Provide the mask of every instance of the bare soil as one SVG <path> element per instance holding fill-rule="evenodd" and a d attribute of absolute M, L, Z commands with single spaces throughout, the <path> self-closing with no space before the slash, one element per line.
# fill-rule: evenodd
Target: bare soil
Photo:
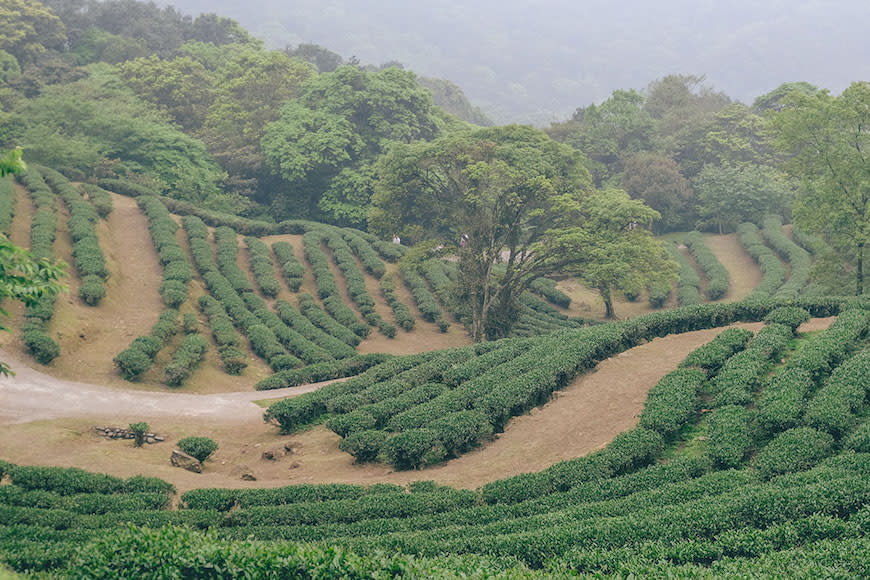
<path fill-rule="evenodd" d="M 740 244 L 735 233 L 726 235 L 705 235 L 704 240 L 711 251 L 729 272 L 730 284 L 728 292 L 717 302 L 726 302 L 739 301 L 747 297 L 750 292 L 760 284 L 762 275 L 759 267 Z"/>

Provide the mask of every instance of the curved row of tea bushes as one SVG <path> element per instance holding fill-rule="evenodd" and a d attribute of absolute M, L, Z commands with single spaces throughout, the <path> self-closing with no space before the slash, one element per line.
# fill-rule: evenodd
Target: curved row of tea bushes
<path fill-rule="evenodd" d="M 452 307 L 455 301 L 454 295 L 455 291 L 455 284 L 446 273 L 443 261 L 439 258 L 431 258 L 421 263 L 418 267 L 419 271 L 428 283 L 443 307 L 449 310 L 454 310 Z"/>
<path fill-rule="evenodd" d="M 39 168 L 46 181 L 63 201 L 69 211 L 70 216 L 67 222 L 67 227 L 73 242 L 72 256 L 74 266 L 80 278 L 79 298 L 88 306 L 97 306 L 106 294 L 105 281 L 110 274 L 106 264 L 106 260 L 97 236 L 96 227 L 99 217 L 95 207 L 83 199 L 79 190 L 74 186 L 61 174 L 48 168 Z"/>
<path fill-rule="evenodd" d="M 377 279 L 381 279 L 386 272 L 386 268 L 378 253 L 366 239 L 352 230 L 342 229 L 340 232 L 343 239 L 362 263 L 366 271 Z"/>
<path fill-rule="evenodd" d="M 260 239 L 250 236 L 246 236 L 244 240 L 249 254 L 251 270 L 257 285 L 263 295 L 270 298 L 275 298 L 278 294 L 280 286 L 274 274 L 274 267 L 270 255 L 269 249 Z"/>
<path fill-rule="evenodd" d="M 43 179 L 40 173 L 31 167 L 19 174 L 18 179 L 31 195 L 35 208 L 31 219 L 30 252 L 37 259 L 53 260 L 53 247 L 57 232 L 56 197 Z M 22 328 L 22 339 L 30 355 L 41 364 L 48 364 L 60 354 L 60 348 L 56 341 L 46 333 L 55 310 L 55 296 L 43 296 L 36 302 L 26 307 L 25 314 L 25 322 Z"/>
<path fill-rule="evenodd" d="M 413 330 L 416 324 L 416 319 L 407 306 L 399 300 L 395 293 L 396 283 L 392 275 L 384 275 L 380 281 L 380 287 L 381 293 L 385 300 L 392 310 L 395 319 L 398 326 L 407 331 Z"/>
<path fill-rule="evenodd" d="M 673 290 L 673 283 L 669 280 L 658 280 L 647 287 L 648 300 L 651 307 L 656 309 L 664 307 L 666 302 L 670 299 L 671 294 Z"/>
<path fill-rule="evenodd" d="M 340 324 L 346 327 L 361 338 L 368 336 L 369 326 L 359 321 L 356 313 L 343 302 L 337 287 L 334 276 L 329 266 L 329 260 L 321 245 L 326 233 L 322 230 L 310 230 L 303 235 L 303 244 L 305 256 L 312 268 L 319 298 L 323 300 L 324 309 Z"/>
<path fill-rule="evenodd" d="M 329 361 L 335 358 L 327 349 L 323 348 L 286 324 L 281 317 L 271 310 L 262 298 L 251 292 L 242 293 L 242 299 L 252 313 L 265 325 L 272 331 L 284 347 L 290 352 L 308 364 Z"/>
<path fill-rule="evenodd" d="M 165 366 L 165 381 L 170 386 L 176 387 L 181 385 L 190 375 L 196 367 L 204 358 L 209 346 L 208 342 L 200 333 L 194 332 L 186 335 L 173 354 L 170 362 Z"/>
<path fill-rule="evenodd" d="M 240 294 L 221 271 L 221 266 L 212 254 L 212 248 L 207 240 L 208 229 L 199 217 L 185 215 L 182 222 L 188 237 L 194 261 L 210 293 L 221 305 L 237 329 L 248 338 L 252 352 L 265 360 L 274 371 L 303 366 L 303 360 L 287 352 L 272 327 L 279 330 L 289 345 L 298 339 L 304 346 L 311 345 L 308 341 L 288 328 L 278 318 L 253 291 L 248 282 L 249 291 Z M 223 270 L 247 279 L 235 263 L 235 256 L 238 249 L 236 244 L 237 236 L 232 229 L 225 227 L 219 235 L 223 248 Z M 236 355 L 231 349 L 227 355 Z M 235 347 L 228 344 L 224 348 Z"/>
<path fill-rule="evenodd" d="M 760 267 L 762 274 L 762 281 L 749 295 L 753 298 L 764 298 L 775 295 L 778 289 L 782 286 L 786 276 L 786 267 L 770 248 L 764 244 L 756 224 L 746 222 L 739 225 L 737 231 L 739 242 Z"/>
<path fill-rule="evenodd" d="M 221 303 L 210 295 L 203 295 L 198 298 L 198 305 L 207 319 L 226 374 L 237 376 L 248 366 L 244 353 L 239 349 L 240 339 L 232 321 Z"/>
<path fill-rule="evenodd" d="M 179 330 L 178 319 L 178 310 L 168 308 L 163 310 L 149 335 L 142 336 L 135 338 L 127 348 L 114 357 L 113 361 L 120 371 L 122 378 L 128 381 L 136 381 L 153 366 L 154 360 L 159 351 L 166 345 Z"/>
<path fill-rule="evenodd" d="M 672 258 L 679 266 L 679 278 L 677 288 L 677 299 L 680 306 L 689 306 L 701 303 L 700 288 L 701 282 L 700 278 L 688 259 L 675 244 L 670 244 L 668 248 Z"/>
<path fill-rule="evenodd" d="M 300 312 L 314 325 L 322 330 L 326 333 L 340 340 L 353 347 L 357 346 L 363 339 L 356 333 L 346 326 L 342 325 L 322 309 L 316 302 L 313 296 L 304 293 L 299 295 L 297 304 Z"/>
<path fill-rule="evenodd" d="M 715 374 L 723 364 L 737 352 L 741 351 L 753 336 L 753 332 L 742 328 L 729 328 L 720 333 L 710 342 L 694 350 L 680 363 L 680 367 L 699 367 L 709 374 Z"/>
<path fill-rule="evenodd" d="M 291 304 L 282 300 L 277 300 L 275 304 L 275 311 L 280 318 L 287 326 L 307 339 L 320 348 L 324 350 L 332 357 L 338 359 L 356 356 L 356 351 L 352 346 L 330 334 L 314 324 L 295 307 Z"/>
<path fill-rule="evenodd" d="M 683 238 L 684 242 L 695 261 L 704 273 L 708 281 L 705 293 L 708 300 L 716 300 L 726 295 L 730 285 L 730 278 L 727 270 L 707 246 L 701 233 L 697 231 L 691 231 Z"/>
<path fill-rule="evenodd" d="M 799 295 L 807 285 L 810 277 L 811 259 L 809 252 L 788 238 L 783 231 L 781 217 L 772 215 L 765 218 L 762 231 L 764 237 L 773 249 L 789 263 L 791 270 L 788 280 L 773 294 L 777 298 L 793 298 Z"/>
<path fill-rule="evenodd" d="M 374 366 L 382 363 L 389 359 L 391 355 L 379 354 L 365 354 L 342 359 L 309 365 L 298 369 L 290 369 L 279 371 L 255 384 L 255 390 L 268 390 L 284 388 L 342 378 L 354 376 L 363 372 Z"/>
<path fill-rule="evenodd" d="M 425 321 L 438 323 L 442 331 L 446 331 L 449 325 L 443 318 L 443 311 L 429 288 L 428 284 L 412 265 L 404 264 L 399 264 L 399 275 L 410 290 L 417 307 Z"/>
<path fill-rule="evenodd" d="M 298 292 L 302 284 L 305 270 L 304 266 L 297 260 L 292 245 L 288 242 L 280 241 L 272 244 L 272 250 L 277 260 L 283 276 L 289 288 L 293 293 Z"/>
<path fill-rule="evenodd" d="M 566 309 L 570 307 L 571 303 L 571 299 L 569 296 L 558 289 L 556 281 L 544 277 L 535 279 L 530 285 L 530 288 L 533 292 L 542 296 L 551 303 Z"/>
<path fill-rule="evenodd" d="M 101 218 L 107 218 L 112 211 L 114 206 L 114 202 L 110 193 L 97 185 L 93 184 L 80 184 L 80 188 L 84 196 L 93 206 Z"/>
<path fill-rule="evenodd" d="M 865 349 L 850 358 L 836 368 L 825 383 L 808 402 L 803 421 L 808 426 L 828 433 L 840 439 L 857 425 L 867 409 L 868 394 L 870 394 L 870 350 Z"/>
<path fill-rule="evenodd" d="M 172 218 L 165 205 L 157 198 L 153 196 L 143 196 L 136 199 L 139 205 L 149 220 L 149 230 L 163 270 L 163 282 L 160 288 L 160 293 L 164 304 L 169 308 L 177 308 L 188 299 L 188 285 L 193 277 L 193 271 L 186 253 L 179 244 L 176 235 L 179 226 Z"/>
<path fill-rule="evenodd" d="M 397 330 L 395 326 L 385 321 L 375 310 L 375 301 L 368 291 L 365 281 L 365 277 L 348 245 L 337 231 L 325 230 L 323 239 L 332 252 L 334 260 L 344 276 L 347 290 L 351 300 L 356 304 L 360 312 L 367 323 L 378 328 L 380 332 L 389 338 L 395 337 Z"/>
<path fill-rule="evenodd" d="M 227 226 L 218 226 L 213 232 L 216 260 L 219 271 L 240 295 L 254 290 L 248 278 L 237 263 L 238 251 L 238 236 L 236 231 Z"/>

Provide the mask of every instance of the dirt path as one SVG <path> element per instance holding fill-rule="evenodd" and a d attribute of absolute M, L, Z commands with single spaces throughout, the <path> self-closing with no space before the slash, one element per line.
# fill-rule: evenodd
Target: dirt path
<path fill-rule="evenodd" d="M 306 392 L 320 387 L 316 385 L 264 392 L 198 395 L 167 393 L 124 392 L 52 378 L 27 367 L 25 361 L 9 360 L 19 375 L 13 379 L 0 379 L 0 458 L 19 463 L 72 466 L 127 477 L 141 472 L 171 481 L 182 490 L 198 487 L 280 486 L 295 483 L 344 482 L 370 484 L 381 482 L 405 483 L 416 480 L 429 480 L 460 487 L 475 488 L 491 480 L 542 469 L 561 460 L 581 456 L 603 447 L 619 433 L 635 425 L 649 389 L 692 350 L 714 338 L 723 329 L 711 329 L 660 338 L 602 362 L 595 370 L 579 377 L 550 402 L 526 415 L 513 419 L 500 437 L 479 449 L 447 463 L 421 471 L 395 472 L 383 465 L 354 465 L 351 457 L 338 449 L 339 437 L 322 426 L 289 436 L 281 436 L 275 428 L 262 422 L 262 409 L 250 401 Z M 221 446 L 203 474 L 195 476 L 168 466 L 170 447 L 179 438 L 194 434 L 211 436 Z M 167 444 L 135 451 L 129 442 L 104 440 L 93 433 L 92 427 L 101 423 L 120 425 L 145 419 L 158 432 L 167 436 Z M 261 458 L 264 449 L 283 449 L 286 443 L 295 451 L 274 461 Z M 817 330 L 827 327 L 833 318 L 811 320 L 802 330 Z M 252 471 L 259 480 L 249 484 L 239 479 L 242 472 Z M 761 324 L 740 324 L 757 330 Z"/>

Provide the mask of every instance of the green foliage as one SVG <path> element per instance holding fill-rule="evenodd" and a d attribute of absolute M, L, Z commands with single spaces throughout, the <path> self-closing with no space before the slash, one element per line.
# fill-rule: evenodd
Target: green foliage
<path fill-rule="evenodd" d="M 699 276 L 692 266 L 689 260 L 680 250 L 676 245 L 670 244 L 668 247 L 671 257 L 679 266 L 679 277 L 677 289 L 677 298 L 680 306 L 689 306 L 701 303 L 700 288 L 701 281 Z"/>
<path fill-rule="evenodd" d="M 870 351 L 865 350 L 853 356 L 836 368 L 822 387 L 807 404 L 804 420 L 806 425 L 830 433 L 839 439 L 856 425 L 866 409 L 867 396 L 870 389 L 867 382 L 870 375 Z"/>
<path fill-rule="evenodd" d="M 743 349 L 753 336 L 751 331 L 740 328 L 729 328 L 720 333 L 710 342 L 694 350 L 680 363 L 680 367 L 697 367 L 705 370 L 710 374 L 715 374 L 723 364 L 737 352 Z"/>
<path fill-rule="evenodd" d="M 278 294 L 279 288 L 278 282 L 274 275 L 274 270 L 267 246 L 257 238 L 247 236 L 245 242 L 249 253 L 251 269 L 258 287 L 263 295 L 274 298 Z"/>
<path fill-rule="evenodd" d="M 185 453 L 194 457 L 202 463 L 213 453 L 218 449 L 218 444 L 208 437 L 196 436 L 181 438 L 177 444 L 178 448 Z"/>
<path fill-rule="evenodd" d="M 272 244 L 272 249 L 278 261 L 282 273 L 289 287 L 292 292 L 298 292 L 303 280 L 304 268 L 298 261 L 295 256 L 292 246 L 287 242 L 280 241 Z"/>
<path fill-rule="evenodd" d="M 704 228 L 715 227 L 720 234 L 731 232 L 741 223 L 758 221 L 763 216 L 769 214 L 783 215 L 792 194 L 788 185 L 777 172 L 768 167 L 748 165 L 742 167 L 728 166 L 720 166 L 707 164 L 693 182 L 698 197 L 699 227 Z"/>
<path fill-rule="evenodd" d="M 353 456 L 357 463 L 362 463 L 375 461 L 385 444 L 387 437 L 385 432 L 378 430 L 360 430 L 352 433 L 346 437 L 339 443 L 339 449 Z"/>
<path fill-rule="evenodd" d="M 700 232 L 694 231 L 689 233 L 684 237 L 684 241 L 695 261 L 702 270 L 709 281 L 704 293 L 708 300 L 717 300 L 723 297 L 728 291 L 730 281 L 728 272 L 706 245 Z"/>
<path fill-rule="evenodd" d="M 700 400 L 699 395 L 706 383 L 706 376 L 703 370 L 696 369 L 678 369 L 665 376 L 650 390 L 646 404 L 640 418 L 640 426 L 656 431 L 665 436 L 672 436 L 693 418 L 699 408 Z"/>
<path fill-rule="evenodd" d="M 831 454 L 834 441 L 832 436 L 808 427 L 798 427 L 786 431 L 780 434 L 762 450 L 754 460 L 753 464 L 758 470 L 762 478 L 767 479 L 780 475 L 809 469 Z"/>
<path fill-rule="evenodd" d="M 806 399 L 815 387 L 811 374 L 805 369 L 789 367 L 771 377 L 758 402 L 758 424 L 766 433 L 775 433 L 799 426 L 801 416 L 806 404 Z"/>
<path fill-rule="evenodd" d="M 145 440 L 145 435 L 151 427 L 147 423 L 143 422 L 137 422 L 129 424 L 129 429 L 133 432 L 134 436 L 134 444 L 136 447 L 140 447 L 144 444 Z"/>
<path fill-rule="evenodd" d="M 729 405 L 717 409 L 706 418 L 709 429 L 709 438 L 706 448 L 706 453 L 716 466 L 723 468 L 735 468 L 741 465 L 750 448 L 752 441 L 750 434 L 750 414 L 745 408 L 734 405 Z"/>
<path fill-rule="evenodd" d="M 762 282 L 751 292 L 750 297 L 762 297 L 773 296 L 782 285 L 786 275 L 786 268 L 782 262 L 763 242 L 759 234 L 759 230 L 754 224 L 746 222 L 739 225 L 737 232 L 740 243 L 758 264 L 762 273 Z"/>
<path fill-rule="evenodd" d="M 189 376 L 195 368 L 203 359 L 208 349 L 208 341 L 198 333 L 195 332 L 187 334 L 173 354 L 171 362 L 165 367 L 165 375 L 167 384 L 171 386 L 180 386 Z"/>
<path fill-rule="evenodd" d="M 414 266 L 400 262 L 399 273 L 402 279 L 409 287 L 417 307 L 425 321 L 432 322 L 436 322 L 442 320 L 443 312 L 422 276 L 421 277 Z"/>
<path fill-rule="evenodd" d="M 788 238 L 782 230 L 782 223 L 779 216 L 767 216 L 764 220 L 764 226 L 762 233 L 770 245 L 784 258 L 790 263 L 790 274 L 788 280 L 776 291 L 776 297 L 783 298 L 795 298 L 807 284 L 810 276 L 811 260 L 809 253 Z"/>
<path fill-rule="evenodd" d="M 392 275 L 384 275 L 380 281 L 380 290 L 385 300 L 392 310 L 397 324 L 406 331 L 412 331 L 416 324 L 416 318 L 410 311 L 406 305 L 399 300 L 395 293 L 395 282 Z"/>
<path fill-rule="evenodd" d="M 444 458 L 446 451 L 439 439 L 436 431 L 431 429 L 412 429 L 392 435 L 384 444 L 384 452 L 389 462 L 399 469 L 415 469 L 424 465 L 437 462 Z"/>
<path fill-rule="evenodd" d="M 795 333 L 799 326 L 810 319 L 809 313 L 804 309 L 797 307 L 782 307 L 772 311 L 764 318 L 764 322 L 770 324 L 781 324 L 790 327 Z"/>
<path fill-rule="evenodd" d="M 381 363 L 388 359 L 390 355 L 376 354 L 368 354 L 355 356 L 341 360 L 330 361 L 308 365 L 301 368 L 280 371 L 254 385 L 256 390 L 267 390 L 290 387 L 304 384 L 320 382 L 337 378 L 341 378 L 358 374 L 373 366 Z"/>
<path fill-rule="evenodd" d="M 167 309 L 161 312 L 158 320 L 152 328 L 150 335 L 137 337 L 127 348 L 114 357 L 113 361 L 118 368 L 123 378 L 129 381 L 136 381 L 152 366 L 156 355 L 178 331 L 178 311 L 173 309 Z"/>

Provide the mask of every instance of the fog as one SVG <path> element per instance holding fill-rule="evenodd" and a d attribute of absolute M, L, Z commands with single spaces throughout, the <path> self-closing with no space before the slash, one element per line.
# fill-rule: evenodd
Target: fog
<path fill-rule="evenodd" d="M 542 124 L 567 117 L 575 108 L 604 99 L 616 88 L 643 88 L 651 81 L 673 73 L 705 75 L 708 84 L 747 104 L 783 82 L 804 81 L 839 92 L 852 81 L 870 79 L 870 36 L 865 31 L 870 18 L 870 3 L 865 0 L 758 1 L 664 0 L 658 2 L 590 0 L 532 0 L 528 2 L 435 0 L 416 2 L 393 0 L 297 0 L 288 3 L 277 0 L 178 0 L 166 2 L 187 13 L 213 12 L 236 19 L 273 49 L 301 43 L 317 43 L 346 57 L 355 56 L 366 65 L 396 60 L 421 75 L 448 78 L 461 86 L 473 103 L 498 122 L 521 121 Z"/>

